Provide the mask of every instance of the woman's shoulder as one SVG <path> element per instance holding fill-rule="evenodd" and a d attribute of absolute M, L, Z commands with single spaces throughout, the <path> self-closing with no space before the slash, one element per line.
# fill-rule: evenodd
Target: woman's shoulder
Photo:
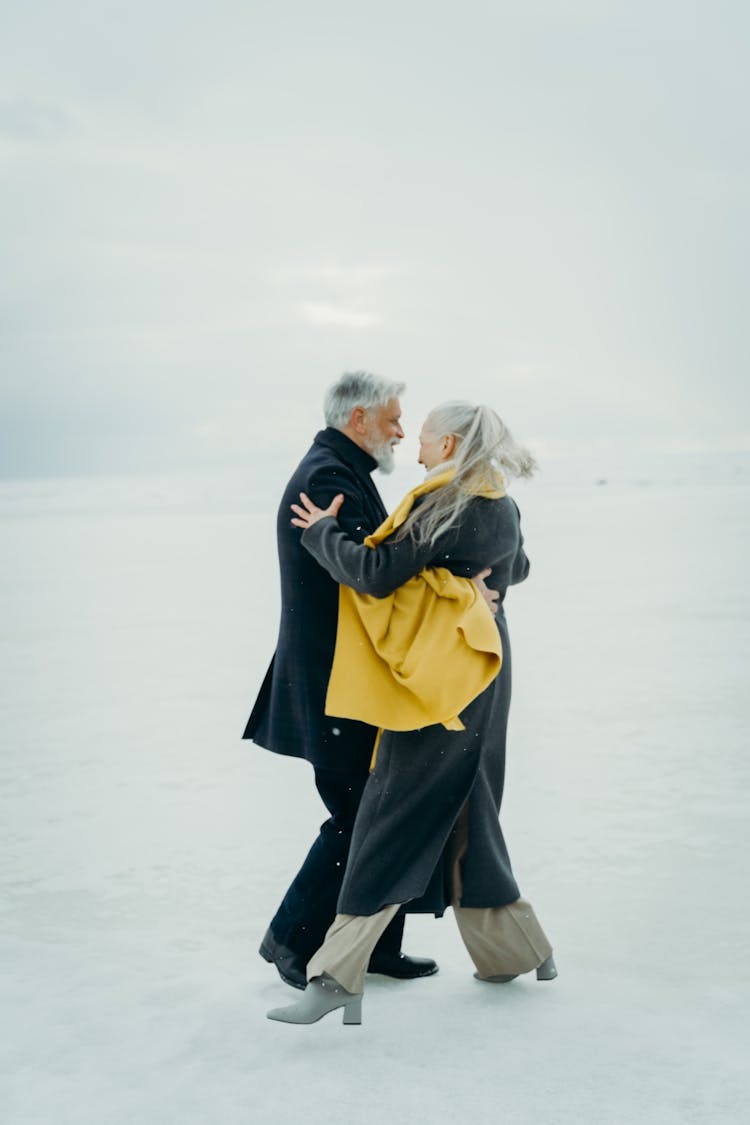
<path fill-rule="evenodd" d="M 468 506 L 468 510 L 481 511 L 485 513 L 487 517 L 493 517 L 500 520 L 512 519 L 516 521 L 520 518 L 520 512 L 517 504 L 513 497 L 506 493 L 500 497 L 474 496 Z"/>

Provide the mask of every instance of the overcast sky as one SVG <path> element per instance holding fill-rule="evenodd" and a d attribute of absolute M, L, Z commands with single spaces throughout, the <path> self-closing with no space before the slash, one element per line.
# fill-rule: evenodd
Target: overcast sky
<path fill-rule="evenodd" d="M 415 433 L 428 406 L 451 396 L 490 402 L 543 459 L 573 453 L 603 464 L 615 451 L 748 450 L 748 17 L 742 1 L 505 2 L 236 0 L 143 2 L 31 0 L 2 7 L 0 85 L 1 236 L 0 313 L 0 474 L 6 477 L 246 466 L 274 450 L 301 452 L 319 424 L 322 391 L 343 369 L 366 368 L 406 381 L 405 427 Z"/>

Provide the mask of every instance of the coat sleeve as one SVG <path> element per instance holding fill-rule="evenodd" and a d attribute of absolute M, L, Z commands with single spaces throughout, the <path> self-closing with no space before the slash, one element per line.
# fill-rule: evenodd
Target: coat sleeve
<path fill-rule="evenodd" d="M 310 479 L 307 490 L 308 495 L 315 505 L 324 509 L 328 507 L 335 496 L 340 493 L 344 493 L 345 499 L 339 514 L 338 524 L 356 544 L 361 544 L 365 537 L 375 530 L 367 513 L 362 486 L 355 474 L 343 466 L 318 469 Z M 290 510 L 290 520 L 293 514 Z"/>
<path fill-rule="evenodd" d="M 383 542 L 373 549 L 352 541 L 333 517 L 325 517 L 303 532 L 302 544 L 329 573 L 335 581 L 348 586 L 360 593 L 382 598 L 387 596 L 429 564 L 432 551 L 430 545 L 416 546 L 410 538 L 395 542 Z"/>
<path fill-rule="evenodd" d="M 518 514 L 519 532 L 519 541 L 517 551 L 512 563 L 510 581 L 509 585 L 514 585 L 524 581 L 528 576 L 530 568 L 530 562 L 524 550 L 524 538 L 520 528 L 520 512 L 514 500 L 514 505 Z"/>

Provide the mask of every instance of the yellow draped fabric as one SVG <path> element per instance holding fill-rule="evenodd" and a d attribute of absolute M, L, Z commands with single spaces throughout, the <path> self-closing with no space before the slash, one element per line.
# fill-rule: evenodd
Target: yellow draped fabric
<path fill-rule="evenodd" d="M 325 707 L 327 715 L 360 720 L 377 727 L 404 732 L 440 722 L 451 731 L 465 729 L 458 714 L 491 683 L 500 670 L 502 658 L 499 634 L 491 613 L 469 579 L 456 577 L 444 567 L 429 567 L 421 571 L 385 599 L 362 594 L 340 585 L 337 640 Z M 451 469 L 426 480 L 409 493 L 378 529 L 363 542 L 373 548 L 403 524 L 417 498 L 448 483 L 455 473 Z M 500 478 L 473 490 L 478 495 L 497 499 L 505 494 Z"/>

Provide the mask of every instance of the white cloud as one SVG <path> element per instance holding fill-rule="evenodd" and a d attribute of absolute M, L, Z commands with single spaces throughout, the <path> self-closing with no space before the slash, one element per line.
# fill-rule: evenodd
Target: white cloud
<path fill-rule="evenodd" d="M 292 264 L 273 268 L 269 273 L 269 279 L 276 284 L 287 284 L 301 282 L 323 284 L 349 289 L 359 289 L 386 281 L 403 272 L 405 267 L 398 265 L 370 264 L 346 265 L 334 262 L 311 264 Z"/>
<path fill-rule="evenodd" d="M 302 318 L 309 324 L 344 327 L 349 328 L 363 328 L 375 326 L 381 323 L 380 316 L 371 312 L 365 312 L 328 302 L 318 301 L 314 302 L 303 302 L 299 307 Z"/>
<path fill-rule="evenodd" d="M 381 282 L 393 276 L 399 271 L 393 267 L 371 265 L 347 266 L 328 264 L 309 268 L 305 273 L 310 280 L 345 286 L 358 287 Z"/>

